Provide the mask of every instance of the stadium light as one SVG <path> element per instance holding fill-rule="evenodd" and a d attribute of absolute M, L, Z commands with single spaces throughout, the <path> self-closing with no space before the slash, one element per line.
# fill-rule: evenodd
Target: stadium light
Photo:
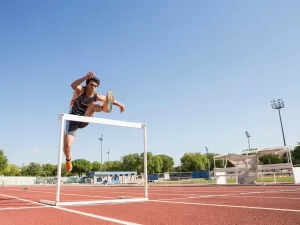
<path fill-rule="evenodd" d="M 99 139 L 101 143 L 101 166 L 102 164 L 102 144 L 103 138 L 103 134 L 101 134 L 101 137 Z"/>
<path fill-rule="evenodd" d="M 207 146 L 205 146 L 207 156 L 208 162 L 208 176 L 209 182 L 209 184 L 211 179 L 210 178 L 210 161 L 208 157 L 208 152 L 209 150 Z"/>
<path fill-rule="evenodd" d="M 250 147 L 250 137 L 251 137 L 248 131 L 245 131 L 246 136 L 248 140 L 248 144 L 249 150 L 249 152 L 251 148 Z"/>
<path fill-rule="evenodd" d="M 271 105 L 273 109 L 277 109 L 279 114 L 280 121 L 282 133 L 283 138 L 284 146 L 286 146 L 286 144 L 284 132 L 281 116 L 281 109 L 285 107 L 285 105 L 282 99 L 279 99 L 271 101 Z"/>
<path fill-rule="evenodd" d="M 107 153 L 108 155 L 108 161 L 109 163 L 109 159 L 110 151 L 112 149 L 109 149 Z"/>

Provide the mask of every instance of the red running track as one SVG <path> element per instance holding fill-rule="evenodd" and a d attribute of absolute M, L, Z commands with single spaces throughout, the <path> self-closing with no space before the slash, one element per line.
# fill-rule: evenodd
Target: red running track
<path fill-rule="evenodd" d="M 1 225 L 74 225 L 93 225 L 104 224 L 110 225 L 116 223 L 107 222 L 103 220 L 98 220 L 85 216 L 75 214 L 55 209 L 49 208 L 39 208 L 41 209 L 36 209 L 10 210 L 0 211 L 0 220 Z"/>
<path fill-rule="evenodd" d="M 300 224 L 300 186 L 280 187 L 267 186 L 263 187 L 158 187 L 149 187 L 149 194 L 150 202 L 141 203 L 120 204 L 110 205 L 79 206 L 67 207 L 52 207 L 39 204 L 38 201 L 42 199 L 55 200 L 55 187 L 37 187 L 35 186 L 26 191 L 18 187 L 10 187 L 0 188 L 0 225 L 18 225 L 49 224 L 47 225 L 68 224 L 78 225 L 85 224 L 135 224 L 180 225 L 185 224 L 189 225 L 200 224 L 215 225 L 252 224 L 273 225 Z M 64 201 L 81 201 L 111 199 L 120 196 L 143 197 L 143 191 L 141 188 L 85 187 L 71 187 L 63 186 L 61 198 Z"/>

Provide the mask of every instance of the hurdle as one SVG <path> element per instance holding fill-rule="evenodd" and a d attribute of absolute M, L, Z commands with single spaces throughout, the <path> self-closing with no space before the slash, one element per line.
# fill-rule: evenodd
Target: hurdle
<path fill-rule="evenodd" d="M 97 200 L 91 201 L 64 202 L 60 201 L 61 177 L 61 172 L 62 156 L 64 144 L 64 139 L 65 121 L 70 121 L 85 122 L 89 123 L 106 125 L 111 126 L 124 127 L 129 128 L 142 129 L 144 134 L 143 136 L 144 142 L 144 170 L 143 177 L 144 175 L 144 180 L 147 181 L 147 173 L 148 175 L 147 168 L 147 130 L 146 123 L 125 122 L 125 121 L 116 120 L 100 118 L 80 116 L 63 113 L 59 113 L 60 125 L 60 136 L 58 156 L 57 180 L 56 191 L 56 197 L 55 201 L 45 200 L 40 200 L 40 203 L 56 206 L 63 206 L 82 205 L 101 204 L 120 203 L 124 203 L 143 202 L 148 201 L 148 185 L 146 181 L 144 186 L 144 197 L 124 199 Z"/>

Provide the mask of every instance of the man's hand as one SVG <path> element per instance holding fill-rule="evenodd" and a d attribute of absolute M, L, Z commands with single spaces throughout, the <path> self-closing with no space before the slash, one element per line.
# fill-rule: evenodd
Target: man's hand
<path fill-rule="evenodd" d="M 93 77 L 94 77 L 94 72 L 89 72 L 87 75 L 75 81 L 71 84 L 71 86 L 76 92 L 80 93 L 82 89 L 81 83 Z"/>
<path fill-rule="evenodd" d="M 86 80 L 87 80 L 95 76 L 95 73 L 94 72 L 90 72 L 85 76 Z"/>
<path fill-rule="evenodd" d="M 121 113 L 125 110 L 125 106 L 122 104 L 120 104 L 120 107 L 119 105 Z"/>

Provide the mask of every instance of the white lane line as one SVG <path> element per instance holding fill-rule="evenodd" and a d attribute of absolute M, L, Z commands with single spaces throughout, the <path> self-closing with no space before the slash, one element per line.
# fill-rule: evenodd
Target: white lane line
<path fill-rule="evenodd" d="M 280 190 L 278 191 L 271 191 L 259 192 L 255 191 L 251 192 L 247 192 L 231 194 L 213 195 L 197 195 L 195 194 L 191 196 L 187 197 L 175 198 L 163 199 L 159 199 L 157 200 L 165 201 L 174 200 L 191 199 L 209 198 L 229 197 L 252 197 L 248 195 L 254 194 L 258 194 L 273 193 L 290 192 L 286 190 Z M 261 196 L 260 198 L 269 198 L 267 197 Z M 282 198 L 289 199 L 289 198 L 282 197 Z M 259 196 L 256 197 L 259 198 Z M 295 199 L 297 199 L 296 197 Z"/>
<path fill-rule="evenodd" d="M 207 196 L 208 197 L 221 196 L 223 195 L 198 195 L 201 193 L 195 193 L 199 191 L 197 191 L 190 193 L 186 192 L 178 193 L 170 191 L 168 194 L 164 193 L 155 193 L 151 192 L 150 195 L 156 195 L 161 196 L 165 195 L 166 197 L 171 195 L 175 196 L 176 195 L 179 197 L 173 198 L 166 198 L 167 200 L 170 199 L 184 199 L 192 195 L 195 196 L 203 197 Z M 247 193 L 254 193 L 252 194 L 261 193 L 268 193 L 289 192 L 294 192 L 300 189 L 288 190 L 272 190 L 268 189 L 270 190 L 261 190 L 263 191 L 255 190 L 250 190 L 252 191 Z M 101 198 L 108 199 L 112 199 L 113 197 L 100 196 L 90 195 L 68 193 L 64 193 L 62 192 L 67 190 L 65 189 L 66 190 L 62 190 L 61 195 L 66 195 L 82 197 Z M 225 193 L 223 196 L 236 195 L 247 194 L 246 191 L 248 190 L 238 190 L 240 191 L 235 191 L 235 193 L 229 192 Z M 27 190 L 27 192 L 47 193 L 51 194 L 55 193 L 55 190 L 51 190 L 47 191 L 43 190 L 44 191 L 36 190 Z M 136 192 L 134 193 L 130 192 L 126 192 L 108 191 L 111 193 L 125 193 L 131 195 L 127 197 L 134 198 L 138 198 L 138 196 L 132 196 L 132 194 L 137 194 Z M 79 190 L 82 191 L 82 189 L 78 188 L 79 189 L 71 188 L 71 189 L 67 189 L 69 193 L 70 192 Z M 4 190 L 19 191 L 23 191 L 23 190 L 7 188 Z M 94 190 L 93 193 L 99 192 L 103 192 L 105 191 Z M 107 191 L 104 192 L 107 193 Z"/>
<path fill-rule="evenodd" d="M 233 196 L 229 196 L 227 197 L 240 198 L 253 198 L 268 199 L 279 199 L 294 200 L 300 200 L 300 198 L 295 198 L 285 197 L 281 197 L 271 196 L 267 197 L 263 196 L 256 196 L 248 195 L 250 196 L 246 195 L 248 196 L 243 195 L 237 196 L 239 195 L 231 195 Z M 224 196 L 220 196 L 221 199 Z"/>
<path fill-rule="evenodd" d="M 0 211 L 6 211 L 10 210 L 8 211 L 15 210 L 23 210 L 32 209 L 36 209 L 49 208 L 49 206 L 33 206 L 31 207 L 14 207 L 0 208 Z"/>
<path fill-rule="evenodd" d="M 165 187 L 164 190 L 161 189 L 157 191 L 158 190 L 152 189 L 150 195 L 162 195 L 160 196 L 167 195 L 165 196 L 172 195 L 184 196 L 195 195 L 197 192 L 198 196 L 202 192 L 226 192 L 223 194 L 234 194 L 234 191 L 237 195 L 238 194 L 242 192 L 252 191 L 250 192 L 257 191 L 265 192 L 268 191 L 276 191 L 274 192 L 282 191 L 293 192 L 299 190 L 294 187 L 291 189 L 287 190 L 287 187 L 282 187 L 282 189 L 272 189 L 267 187 L 263 188 L 258 188 L 254 187 L 248 188 L 241 187 L 243 188 L 237 188 L 237 190 L 232 190 L 232 188 L 229 190 L 220 189 L 216 190 L 212 190 L 208 189 L 208 190 L 201 191 L 198 189 L 193 189 L 185 188 L 185 190 L 177 190 L 175 191 L 170 188 L 167 191 Z M 120 189 L 121 189 L 125 190 L 121 187 L 109 189 L 111 188 L 105 188 L 105 190 L 99 190 L 103 188 L 101 187 L 97 188 L 93 187 L 88 187 L 87 185 L 84 190 L 86 191 L 88 190 L 93 192 L 94 193 L 99 193 L 103 192 L 107 193 L 108 191 L 111 193 L 125 193 L 131 195 L 133 194 L 133 191 L 122 191 Z M 62 191 L 67 191 L 70 193 L 65 195 L 71 195 L 71 193 L 69 192 L 76 191 L 82 191 L 83 189 L 81 187 L 75 186 L 77 187 L 66 187 L 62 188 Z M 134 195 L 136 194 L 143 193 L 143 192 L 142 188 L 141 190 L 136 190 L 134 191 Z M 183 197 L 178 197 L 179 200 Z M 120 191 L 115 191 L 119 189 Z M 166 191 L 168 193 L 163 193 Z M 102 196 L 104 197 L 102 198 L 108 198 L 106 197 Z"/>
<path fill-rule="evenodd" d="M 18 200 L 31 203 L 44 206 L 46 205 L 40 203 L 25 199 L 20 198 L 13 196 L 2 194 L 0 194 L 0 196 L 6 197 L 9 198 Z"/>
<path fill-rule="evenodd" d="M 246 187 L 239 188 L 235 188 L 238 190 L 233 190 L 234 187 L 230 187 L 230 190 L 226 189 L 222 189 L 218 188 L 218 190 L 214 190 L 208 189 L 204 190 L 200 190 L 196 188 L 191 189 L 187 187 L 182 189 L 178 189 L 172 190 L 172 186 L 171 188 L 153 189 L 152 187 L 150 195 L 171 195 L 169 194 L 175 195 L 183 195 L 196 194 L 196 192 L 200 194 L 202 192 L 223 192 L 227 193 L 236 192 L 236 193 L 248 191 L 280 191 L 280 189 L 276 189 L 267 187 L 256 188 L 258 187 L 244 188 Z M 104 191 L 102 187 L 93 187 L 85 186 L 84 189 L 82 187 L 78 186 L 74 187 L 67 186 L 63 187 L 62 185 L 62 190 L 70 192 L 80 190 L 88 191 L 92 191 L 94 193 L 101 192 L 105 192 L 106 194 L 109 190 L 110 193 L 126 193 L 130 195 L 133 191 L 131 186 L 131 192 L 126 186 L 125 188 L 119 187 L 115 188 L 113 187 L 109 188 L 105 187 Z M 141 194 L 143 193 L 143 189 L 137 189 L 139 190 L 134 190 L 134 194 Z M 48 187 L 44 188 L 39 186 L 35 188 L 42 188 L 47 191 L 47 190 L 51 191 L 55 191 L 56 190 L 52 190 Z M 295 191 L 297 190 L 294 186 L 293 189 L 287 190 L 285 191 Z M 282 188 L 281 190 L 285 188 L 285 189 L 288 187 L 281 187 Z M 126 189 L 129 191 L 121 191 L 124 190 Z M 9 189 L 12 190 L 14 189 Z M 168 193 L 163 193 L 166 192 Z"/>
<path fill-rule="evenodd" d="M 82 194 L 63 193 L 62 192 L 59 194 L 64 195 L 70 196 L 87 197 L 96 198 L 113 199 L 117 197 L 118 196 L 113 196 L 109 197 L 105 196 L 86 195 Z M 49 194 L 54 194 L 57 192 L 55 191 L 46 191 L 30 190 L 26 190 L 26 192 L 44 193 Z M 12 189 L 7 189 L 5 190 L 13 191 L 24 192 L 24 190 Z M 126 197 L 134 198 L 138 198 L 140 197 L 127 196 Z"/>
<path fill-rule="evenodd" d="M 0 195 L 1 196 L 18 200 L 28 202 L 39 205 L 40 205 L 44 206 L 40 208 L 46 207 L 51 208 L 53 208 L 59 210 L 66 211 L 72 213 L 97 219 L 115 223 L 125 225 L 142 225 L 140 224 L 134 223 L 126 221 L 114 219 L 113 218 L 105 217 L 93 214 L 83 212 L 69 209 L 60 207 L 58 206 L 45 206 L 44 204 L 21 198 L 18 198 L 18 197 L 1 194 Z"/>
<path fill-rule="evenodd" d="M 273 208 L 259 207 L 246 206 L 228 205 L 215 204 L 197 203 L 183 202 L 167 201 L 153 200 L 149 200 L 149 202 L 167 203 L 174 204 L 194 205 L 199 206 L 206 206 L 219 207 L 236 208 L 250 209 L 263 210 L 280 211 L 291 212 L 295 212 L 300 213 L 300 210 L 290 209 Z"/>
<path fill-rule="evenodd" d="M 196 195 L 186 197 L 176 198 L 163 199 L 159 199 L 157 200 L 164 201 L 173 200 L 186 199 L 190 199 L 205 198 L 221 197 L 225 197 L 234 195 L 234 194 L 228 194 L 224 195 L 206 195 L 202 196 Z M 245 193 L 240 193 L 243 194 Z M 235 194 L 235 196 L 236 195 L 238 194 Z"/>
<path fill-rule="evenodd" d="M 140 224 L 134 223 L 126 221 L 120 220 L 115 219 L 106 217 L 100 216 L 93 214 L 83 212 L 74 210 L 71 209 L 58 207 L 57 206 L 54 208 L 59 208 L 57 209 L 61 210 L 77 214 L 86 216 L 91 217 L 96 219 L 105 220 L 103 221 L 113 222 L 118 224 L 127 225 L 142 225 Z"/>

